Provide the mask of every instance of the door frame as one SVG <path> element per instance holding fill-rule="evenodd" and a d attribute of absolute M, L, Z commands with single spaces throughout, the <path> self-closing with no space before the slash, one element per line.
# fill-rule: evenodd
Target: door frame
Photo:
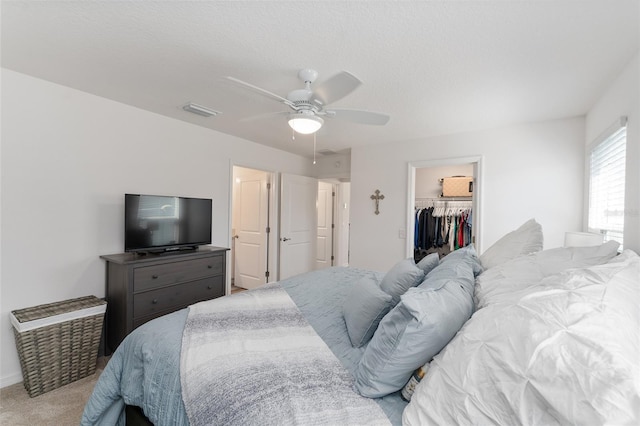
<path fill-rule="evenodd" d="M 348 266 L 349 262 L 349 245 L 350 193 L 350 182 L 344 182 L 334 178 L 318 178 L 319 182 L 323 182 L 332 184 L 336 195 L 332 197 L 333 205 L 333 220 L 334 226 L 333 230 L 332 247 L 334 258 L 332 266 Z M 349 189 L 344 189 L 347 184 Z"/>
<path fill-rule="evenodd" d="M 466 164 L 473 164 L 474 174 L 473 172 L 474 184 L 473 209 L 472 225 L 476 238 L 474 244 L 477 254 L 481 253 L 483 242 L 482 224 L 483 224 L 482 216 L 483 208 L 482 196 L 483 186 L 483 156 L 468 156 L 408 162 L 407 207 L 406 232 L 406 256 L 413 258 L 414 254 L 414 242 L 415 198 L 415 183 L 416 169 L 457 165 Z"/>
<path fill-rule="evenodd" d="M 279 192 L 277 185 L 279 174 L 277 171 L 265 169 L 264 167 L 243 163 L 237 163 L 230 160 L 229 177 L 229 185 L 228 215 L 229 219 L 228 224 L 228 247 L 231 248 L 233 243 L 232 238 L 234 195 L 234 167 L 239 167 L 264 172 L 267 174 L 267 178 L 270 188 L 268 198 L 268 225 L 270 229 L 267 247 L 268 252 L 267 257 L 267 267 L 269 272 L 269 276 L 266 282 L 272 282 L 276 280 L 279 274 L 278 267 L 278 237 L 279 233 L 278 214 Z M 231 294 L 231 273 L 227 274 L 226 294 Z M 232 271 L 231 254 L 227 258 L 227 271 Z"/>

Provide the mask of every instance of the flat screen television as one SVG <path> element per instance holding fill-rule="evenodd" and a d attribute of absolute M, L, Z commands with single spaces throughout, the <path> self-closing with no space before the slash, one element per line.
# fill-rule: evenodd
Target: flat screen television
<path fill-rule="evenodd" d="M 125 252 L 159 252 L 190 249 L 195 249 L 201 245 L 211 244 L 212 226 L 212 199 L 134 194 L 125 194 Z"/>

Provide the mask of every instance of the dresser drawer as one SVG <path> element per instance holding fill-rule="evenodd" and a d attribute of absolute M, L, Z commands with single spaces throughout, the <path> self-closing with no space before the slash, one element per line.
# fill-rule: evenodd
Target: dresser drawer
<path fill-rule="evenodd" d="M 224 295 L 224 276 L 220 275 L 178 285 L 170 286 L 150 291 L 135 294 L 133 298 L 133 315 L 134 319 L 156 314 L 160 315 L 170 310 L 177 310 L 198 302 L 222 296 Z"/>
<path fill-rule="evenodd" d="M 134 272 L 133 292 L 138 292 L 183 282 L 195 280 L 223 273 L 224 267 L 224 256 L 215 256 L 206 258 L 167 263 L 159 265 L 149 266 L 136 268 Z"/>

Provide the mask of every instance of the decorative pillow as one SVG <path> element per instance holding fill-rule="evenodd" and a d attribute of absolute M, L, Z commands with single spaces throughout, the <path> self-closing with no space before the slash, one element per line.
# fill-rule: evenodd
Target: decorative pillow
<path fill-rule="evenodd" d="M 619 245 L 616 241 L 610 241 L 599 246 L 581 247 L 563 247 L 550 249 L 513 259 L 485 272 L 477 278 L 474 293 L 474 298 L 478 309 L 482 308 L 489 303 L 511 302 L 515 291 L 529 286 L 548 276 L 573 268 L 581 268 L 603 264 L 616 256 Z"/>
<path fill-rule="evenodd" d="M 473 313 L 472 295 L 474 279 L 473 257 L 468 249 L 467 254 L 458 261 L 441 262 L 418 288 L 410 288 L 401 298 L 401 302 L 383 318 L 365 351 L 356 370 L 356 387 L 360 394 L 366 397 L 381 397 L 402 388 L 416 369 L 426 363 L 446 345 Z"/>
<path fill-rule="evenodd" d="M 380 321 L 390 310 L 392 297 L 380 289 L 379 285 L 374 279 L 367 277 L 363 277 L 354 284 L 346 298 L 343 307 L 343 313 L 346 324 L 349 337 L 351 342 L 354 347 L 361 347 L 371 339 Z"/>
<path fill-rule="evenodd" d="M 469 244 L 469 245 L 454 251 L 448 254 L 440 260 L 440 263 L 459 262 L 465 262 L 469 264 L 472 268 L 475 277 L 476 276 L 483 272 L 483 268 L 478 257 L 473 244 Z M 442 273 L 442 270 L 446 271 L 448 268 L 441 268 L 441 271 L 435 273 Z M 432 271 L 435 271 L 439 268 L 436 268 Z"/>
<path fill-rule="evenodd" d="M 477 311 L 456 336 L 430 363 L 428 372 L 415 390 L 410 403 L 403 412 L 402 424 L 412 426 L 431 424 L 497 424 L 501 425 L 532 424 L 548 425 L 555 424 L 640 424 L 640 391 L 637 385 L 640 319 L 638 308 L 640 301 L 640 257 L 628 250 L 604 264 L 583 268 L 569 269 L 542 279 L 518 291 L 510 303 L 491 303 L 485 308 Z"/>
<path fill-rule="evenodd" d="M 424 271 L 417 266 L 412 258 L 408 258 L 396 263 L 384 276 L 380 284 L 380 288 L 388 294 L 392 296 L 392 306 L 395 306 L 400 300 L 400 296 L 405 293 L 408 289 L 417 285 L 421 282 L 424 277 Z"/>
<path fill-rule="evenodd" d="M 431 253 L 420 260 L 417 264 L 418 267 L 423 270 L 425 275 L 435 268 L 440 263 L 440 258 L 438 253 Z"/>
<path fill-rule="evenodd" d="M 543 246 L 543 238 L 542 227 L 534 219 L 530 219 L 517 229 L 505 235 L 485 251 L 480 257 L 480 261 L 485 270 L 503 263 L 514 258 L 542 250 Z"/>

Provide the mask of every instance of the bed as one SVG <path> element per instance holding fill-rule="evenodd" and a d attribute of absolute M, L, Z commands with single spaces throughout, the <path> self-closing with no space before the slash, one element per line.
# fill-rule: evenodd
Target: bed
<path fill-rule="evenodd" d="M 640 419 L 640 373 L 638 367 L 640 316 L 640 258 L 632 251 L 617 252 L 617 242 L 600 246 L 542 250 L 542 228 L 532 220 L 505 236 L 479 257 L 470 245 L 441 259 L 429 255 L 417 264 L 410 259 L 401 260 L 385 273 L 353 268 L 336 267 L 308 273 L 248 291 L 201 303 L 146 323 L 127 336 L 110 359 L 84 409 L 81 425 L 133 424 L 133 417 L 154 425 L 247 424 L 577 424 L 637 424 Z M 427 372 L 416 378 L 416 371 Z"/>

